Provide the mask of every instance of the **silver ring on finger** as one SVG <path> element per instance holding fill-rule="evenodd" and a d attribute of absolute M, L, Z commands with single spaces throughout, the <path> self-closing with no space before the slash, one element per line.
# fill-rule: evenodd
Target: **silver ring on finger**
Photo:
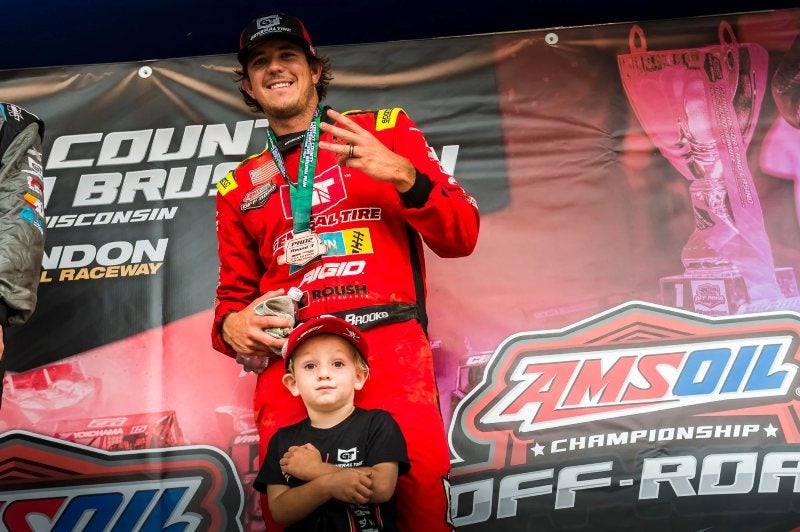
<path fill-rule="evenodd" d="M 354 151 L 355 147 L 353 144 L 349 144 L 349 149 L 348 153 L 347 158 L 353 158 L 354 156 Z"/>

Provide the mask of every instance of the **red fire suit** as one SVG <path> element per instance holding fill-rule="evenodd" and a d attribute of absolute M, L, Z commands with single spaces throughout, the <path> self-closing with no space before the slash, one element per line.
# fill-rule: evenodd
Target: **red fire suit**
<path fill-rule="evenodd" d="M 222 340 L 221 325 L 226 314 L 242 309 L 266 291 L 295 286 L 305 293 L 299 312 L 299 320 L 322 314 L 337 314 L 364 330 L 370 346 L 370 378 L 364 389 L 356 394 L 356 404 L 364 408 L 382 408 L 393 414 L 407 441 L 411 470 L 399 479 L 396 492 L 400 527 L 404 530 L 448 530 L 445 484 L 449 469 L 449 454 L 438 403 L 431 348 L 425 333 L 425 276 L 422 240 L 440 257 L 456 257 L 471 254 L 477 240 L 479 217 L 476 203 L 442 167 L 419 129 L 401 109 L 389 109 L 376 112 L 359 112 L 348 116 L 395 152 L 407 158 L 417 170 L 416 184 L 402 195 L 389 183 L 380 182 L 355 169 L 339 166 L 336 155 L 319 149 L 312 202 L 311 229 L 322 237 L 327 249 L 324 256 L 297 270 L 282 262 L 283 244 L 292 232 L 292 212 L 288 184 L 277 168 L 268 150 L 249 158 L 218 184 L 217 217 L 220 269 L 212 337 L 214 348 L 233 357 L 236 353 Z M 301 399 L 293 397 L 282 384 L 283 363 L 274 361 L 258 379 L 254 399 L 255 417 L 260 436 L 260 456 L 264 456 L 268 440 L 278 428 L 307 417 Z M 290 139 L 283 155 L 291 180 L 296 180 L 299 163 L 300 144 Z M 333 140 L 323 133 L 321 140 Z"/>

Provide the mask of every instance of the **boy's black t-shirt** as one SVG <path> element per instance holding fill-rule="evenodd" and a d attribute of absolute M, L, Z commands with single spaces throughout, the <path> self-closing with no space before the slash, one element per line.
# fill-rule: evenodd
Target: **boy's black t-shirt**
<path fill-rule="evenodd" d="M 350 416 L 336 426 L 326 429 L 313 428 L 308 418 L 290 427 L 281 428 L 270 440 L 266 456 L 253 485 L 258 491 L 265 492 L 268 484 L 280 484 L 292 487 L 300 486 L 305 482 L 293 477 L 286 478 L 280 470 L 279 460 L 291 446 L 298 446 L 310 443 L 319 450 L 323 461 L 341 467 L 366 467 L 385 462 L 398 462 L 400 474 L 404 474 L 410 468 L 404 438 L 397 424 L 388 412 L 378 409 L 367 410 L 356 408 Z M 336 500 L 328 501 L 302 520 L 286 528 L 287 532 L 294 530 L 356 531 L 396 531 L 394 499 L 386 503 L 361 505 L 351 504 Z"/>

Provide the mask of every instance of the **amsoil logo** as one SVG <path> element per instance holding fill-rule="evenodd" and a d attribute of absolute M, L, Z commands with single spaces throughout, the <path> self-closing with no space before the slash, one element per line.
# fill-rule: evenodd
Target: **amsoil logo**
<path fill-rule="evenodd" d="M 600 420 L 637 416 L 630 424 L 658 412 L 680 409 L 682 416 L 761 406 L 783 403 L 796 398 L 794 389 L 798 371 L 798 339 L 800 335 L 800 316 L 792 313 L 776 313 L 754 316 L 711 318 L 645 303 L 631 302 L 562 330 L 516 334 L 500 345 L 488 363 L 483 380 L 457 405 L 449 435 L 456 465 L 469 472 L 526 464 L 532 444 L 541 440 L 543 431 L 572 429 L 591 433 L 602 431 Z"/>
<path fill-rule="evenodd" d="M 110 453 L 22 431 L 11 431 L 0 436 L 0 530 L 171 530 L 192 531 L 241 530 L 240 517 L 243 506 L 242 488 L 229 457 L 213 447 L 194 447 Z"/>

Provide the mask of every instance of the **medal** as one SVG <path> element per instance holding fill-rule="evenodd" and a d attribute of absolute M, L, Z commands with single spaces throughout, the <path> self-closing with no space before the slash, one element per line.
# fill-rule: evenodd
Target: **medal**
<path fill-rule="evenodd" d="M 311 212 L 314 177 L 317 160 L 321 108 L 317 107 L 302 144 L 299 164 L 297 185 L 294 185 L 288 176 L 283 158 L 277 146 L 277 141 L 272 130 L 268 128 L 268 147 L 275 163 L 289 185 L 293 222 L 292 238 L 288 239 L 284 246 L 284 254 L 278 257 L 278 264 L 288 264 L 294 267 L 301 267 L 327 252 L 327 247 L 319 236 L 311 230 Z"/>
<path fill-rule="evenodd" d="M 279 256 L 277 260 L 278 264 L 287 264 L 301 267 L 327 252 L 327 246 L 317 234 L 311 231 L 307 231 L 294 234 L 292 238 L 286 241 L 284 248 L 284 254 Z"/>

